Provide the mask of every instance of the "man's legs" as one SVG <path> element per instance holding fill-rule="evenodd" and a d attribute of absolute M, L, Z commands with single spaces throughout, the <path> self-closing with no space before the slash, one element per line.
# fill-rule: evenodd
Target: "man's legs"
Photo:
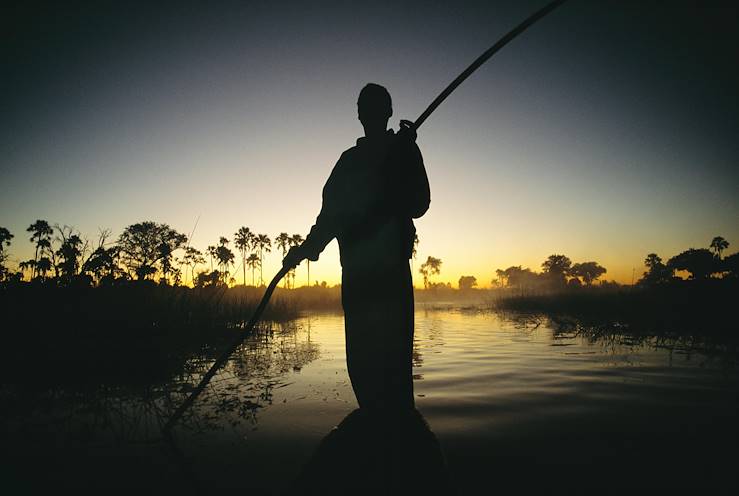
<path fill-rule="evenodd" d="M 342 298 L 345 315 L 345 328 L 348 371 L 360 408 L 390 410 L 414 408 L 412 376 L 413 312 L 413 294 L 410 269 L 407 264 L 369 273 L 344 269 L 342 280 Z"/>

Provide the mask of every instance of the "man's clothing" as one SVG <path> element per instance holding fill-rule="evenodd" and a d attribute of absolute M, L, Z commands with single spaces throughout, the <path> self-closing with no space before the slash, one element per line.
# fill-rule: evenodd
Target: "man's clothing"
<path fill-rule="evenodd" d="M 411 359 L 413 334 L 413 292 L 408 260 L 411 256 L 415 231 L 412 219 L 420 217 L 427 211 L 430 201 L 429 185 L 420 151 L 415 143 L 406 136 L 389 130 L 382 136 L 357 139 L 357 145 L 344 152 L 334 168 L 323 190 L 323 205 L 315 224 L 301 247 L 308 259 L 316 261 L 320 253 L 334 237 L 338 239 L 342 268 L 342 304 L 344 308 L 348 371 L 361 408 L 413 407 Z"/>

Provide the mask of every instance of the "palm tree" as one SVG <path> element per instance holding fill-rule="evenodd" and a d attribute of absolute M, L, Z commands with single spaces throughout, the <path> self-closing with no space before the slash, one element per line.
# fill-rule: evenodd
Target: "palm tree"
<path fill-rule="evenodd" d="M 36 266 L 35 264 L 37 274 L 44 278 L 46 277 L 46 273 L 50 271 L 52 267 L 51 261 L 47 256 L 43 256 L 36 262 Z"/>
<path fill-rule="evenodd" d="M 224 284 L 228 280 L 227 278 L 229 273 L 228 269 L 229 265 L 232 265 L 235 257 L 232 251 L 226 246 L 228 242 L 227 238 L 221 237 L 221 243 L 216 249 L 216 257 L 218 261 L 219 268 L 224 268 L 221 272 Z"/>
<path fill-rule="evenodd" d="M 255 272 L 256 268 L 260 267 L 261 265 L 259 258 L 254 252 L 247 257 L 246 261 L 246 265 L 251 268 L 252 272 L 252 285 L 255 286 L 254 278 L 255 280 Z"/>
<path fill-rule="evenodd" d="M 718 236 L 713 238 L 711 242 L 710 247 L 714 252 L 719 260 L 721 260 L 722 251 L 729 247 L 729 242 L 722 237 Z"/>
<path fill-rule="evenodd" d="M 269 237 L 265 234 L 259 234 L 255 236 L 254 247 L 259 251 L 260 267 L 260 285 L 264 285 L 263 276 L 263 256 L 265 252 L 271 252 L 271 241 Z"/>
<path fill-rule="evenodd" d="M 212 245 L 209 245 L 206 249 L 206 253 L 209 255 L 210 259 L 210 267 L 211 273 L 213 270 L 213 260 L 216 255 L 216 247 Z"/>
<path fill-rule="evenodd" d="M 293 234 L 290 238 L 289 243 L 291 247 L 294 246 L 296 247 L 303 243 L 304 239 L 300 234 Z M 290 273 L 293 281 L 293 288 L 295 284 L 295 273 L 297 269 L 293 268 Z M 308 268 L 308 286 L 310 286 L 310 280 L 309 265 L 310 261 L 306 259 Z"/>
<path fill-rule="evenodd" d="M 497 278 L 492 280 L 492 284 L 495 288 L 497 286 L 504 287 L 507 285 L 506 273 L 504 270 L 500 269 L 496 269 L 495 272 Z"/>
<path fill-rule="evenodd" d="M 38 268 L 37 263 L 39 255 L 39 250 L 43 254 L 45 250 L 50 249 L 53 230 L 47 221 L 43 220 L 38 220 L 27 228 L 27 232 L 33 233 L 29 241 L 36 244 L 33 268 L 32 278 L 35 277 Z"/>
<path fill-rule="evenodd" d="M 284 259 L 286 255 L 288 250 L 292 245 L 291 241 L 291 237 L 285 232 L 281 232 L 275 239 L 275 244 L 281 251 Z"/>
<path fill-rule="evenodd" d="M 205 263 L 205 259 L 203 257 L 201 252 L 190 245 L 186 250 L 182 260 L 187 267 L 191 267 L 191 282 L 195 285 L 195 275 L 194 277 L 195 268 L 200 264 Z"/>
<path fill-rule="evenodd" d="M 243 281 L 244 286 L 246 286 L 246 261 L 247 255 L 252 246 L 254 238 L 254 235 L 248 227 L 242 226 L 234 235 L 234 240 L 236 248 L 238 249 L 242 257 Z"/>
<path fill-rule="evenodd" d="M 35 273 L 35 269 L 38 261 L 31 259 L 25 261 L 21 261 L 19 264 L 19 268 L 23 274 L 24 278 L 26 270 L 31 271 L 31 278 L 33 278 L 33 274 Z"/>
<path fill-rule="evenodd" d="M 424 288 L 428 290 L 430 276 L 436 274 L 436 275 L 440 274 L 440 268 L 442 263 L 441 259 L 429 256 L 427 257 L 427 261 L 422 264 L 419 271 L 423 276 L 424 280 Z"/>
<path fill-rule="evenodd" d="M 275 245 L 281 250 L 283 259 L 284 259 L 287 254 L 288 249 L 291 245 L 291 237 L 285 232 L 281 232 L 275 239 Z M 285 287 L 287 288 L 289 284 L 289 277 L 285 277 Z"/>

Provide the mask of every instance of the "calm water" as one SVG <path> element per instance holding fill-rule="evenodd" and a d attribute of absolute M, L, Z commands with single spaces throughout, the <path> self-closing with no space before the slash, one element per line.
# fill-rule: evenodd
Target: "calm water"
<path fill-rule="evenodd" d="M 521 322 L 476 310 L 417 311 L 414 362 L 416 404 L 441 445 L 452 484 L 459 494 L 472 494 L 482 486 L 493 492 L 503 484 L 527 488 L 610 488 L 710 486 L 726 488 L 737 483 L 735 474 L 739 380 L 734 353 L 695 351 L 689 343 L 616 337 L 596 340 L 570 332 L 555 332 L 546 320 Z M 136 393 L 111 387 L 90 397 L 62 392 L 33 414 L 14 421 L 13 431 L 27 436 L 22 460 L 25 466 L 12 474 L 20 481 L 36 468 L 57 477 L 60 486 L 141 486 L 181 490 L 195 487 L 244 489 L 253 494 L 279 494 L 309 460 L 323 437 L 357 407 L 345 367 L 343 320 L 340 315 L 316 315 L 273 328 L 249 341 L 203 396 L 175 433 L 175 449 L 162 441 L 158 427 L 209 361 L 192 360 L 192 375 Z M 417 468 L 419 480 L 428 475 Z M 335 483 L 326 475 L 327 488 Z"/>

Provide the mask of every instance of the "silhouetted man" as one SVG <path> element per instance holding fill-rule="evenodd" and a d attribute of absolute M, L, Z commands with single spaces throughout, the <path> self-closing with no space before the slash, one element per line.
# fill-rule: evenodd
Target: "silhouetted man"
<path fill-rule="evenodd" d="M 415 229 L 412 219 L 420 217 L 427 211 L 430 201 L 429 185 L 421 154 L 415 142 L 416 135 L 411 122 L 401 121 L 401 130 L 396 134 L 386 126 L 392 114 L 392 99 L 385 87 L 370 83 L 361 90 L 358 100 L 358 116 L 366 135 L 357 140 L 357 144 L 342 154 L 323 189 L 323 205 L 315 224 L 303 244 L 290 250 L 282 264 L 293 268 L 305 258 L 315 262 L 324 248 L 334 238 L 338 239 L 342 269 L 342 304 L 345 316 L 345 329 L 348 372 L 360 407 L 372 411 L 402 410 L 414 408 L 412 376 L 412 348 L 414 321 L 413 289 L 409 261 L 412 252 Z"/>

